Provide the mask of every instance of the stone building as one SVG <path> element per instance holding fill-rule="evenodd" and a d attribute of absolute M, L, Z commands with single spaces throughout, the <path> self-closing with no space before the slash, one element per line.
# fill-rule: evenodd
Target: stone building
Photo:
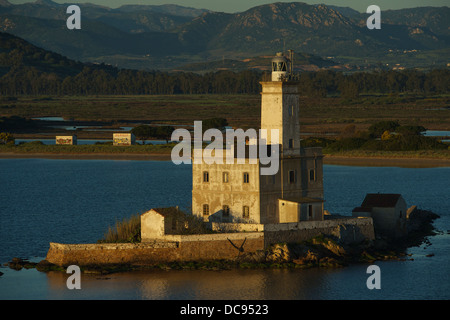
<path fill-rule="evenodd" d="M 323 156 L 321 148 L 301 148 L 300 127 L 301 107 L 299 103 L 299 83 L 293 80 L 291 60 L 278 53 L 272 62 L 272 76 L 270 81 L 262 81 L 261 104 L 261 129 L 266 129 L 268 133 L 265 140 L 269 150 L 278 150 L 274 146 L 278 147 L 279 169 L 274 175 L 261 175 L 262 164 L 258 155 L 256 161 L 247 152 L 240 163 L 209 164 L 204 161 L 200 163 L 193 162 L 193 175 L 192 208 L 194 214 L 203 217 L 205 221 L 254 223 L 283 223 L 313 220 L 323 220 Z M 278 140 L 271 136 L 271 128 L 279 131 Z M 233 153 L 236 160 L 240 157 L 237 153 Z"/>
<path fill-rule="evenodd" d="M 150 210 L 146 212 L 141 215 L 141 239 L 155 239 L 160 238 L 167 234 L 174 234 L 181 232 L 188 227 L 185 223 L 186 217 L 178 208 L 168 207 L 170 208 L 155 208 Z"/>
<path fill-rule="evenodd" d="M 55 140 L 55 144 L 58 145 L 77 145 L 77 136 L 75 135 L 72 135 L 68 136 L 56 136 Z"/>
<path fill-rule="evenodd" d="M 127 146 L 134 145 L 135 143 L 135 138 L 134 134 L 130 133 L 114 133 L 113 136 L 113 145 L 116 146 Z"/>
<path fill-rule="evenodd" d="M 371 217 L 373 220 L 375 232 L 378 234 L 393 237 L 400 237 L 406 235 L 407 231 L 407 205 L 403 197 L 399 194 L 367 194 L 360 207 L 353 208 L 352 216 L 357 217 Z"/>

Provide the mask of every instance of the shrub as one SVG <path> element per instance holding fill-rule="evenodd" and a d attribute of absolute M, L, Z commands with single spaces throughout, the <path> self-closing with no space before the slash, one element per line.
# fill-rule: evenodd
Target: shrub
<path fill-rule="evenodd" d="M 138 140 L 142 140 L 142 144 L 145 144 L 145 141 L 150 139 L 151 138 L 156 136 L 156 127 L 152 127 L 147 125 L 141 125 L 132 129 L 131 132 L 132 133 L 135 135 Z"/>
<path fill-rule="evenodd" d="M 418 126 L 406 125 L 405 126 L 401 126 L 396 129 L 396 133 L 404 135 L 419 135 L 427 129 L 422 126 Z"/>
<path fill-rule="evenodd" d="M 342 151 L 358 149 L 362 147 L 367 141 L 366 139 L 362 138 L 345 138 L 338 140 L 327 147 L 331 151 Z"/>
<path fill-rule="evenodd" d="M 315 137 L 310 137 L 306 139 L 303 139 L 301 142 L 301 146 L 306 148 L 311 147 L 320 147 L 324 148 L 335 142 L 335 140 L 325 139 L 327 138 Z"/>
<path fill-rule="evenodd" d="M 430 137 L 426 137 L 419 135 L 392 135 L 390 139 L 386 140 L 372 140 L 368 141 L 362 145 L 361 149 L 365 150 L 382 151 L 406 151 L 423 150 L 427 150 L 446 149 L 447 145 L 441 142 L 436 139 Z"/>
<path fill-rule="evenodd" d="M 113 228 L 110 226 L 102 239 L 97 242 L 102 243 L 135 243 L 141 241 L 141 230 L 140 215 L 136 214 L 129 218 L 125 218 L 121 221 L 116 221 L 115 227 Z"/>
<path fill-rule="evenodd" d="M 10 133 L 6 132 L 1 132 L 0 135 L 0 144 L 14 144 L 15 142 L 14 136 Z"/>
<path fill-rule="evenodd" d="M 382 134 L 386 131 L 391 132 L 395 132 L 396 130 L 400 125 L 398 121 L 381 121 L 379 122 L 374 124 L 370 126 L 368 130 L 370 134 L 374 137 L 380 138 Z"/>
<path fill-rule="evenodd" d="M 381 138 L 381 140 L 387 140 L 391 139 L 393 135 L 391 134 L 390 133 L 390 132 L 386 130 L 382 135 Z"/>

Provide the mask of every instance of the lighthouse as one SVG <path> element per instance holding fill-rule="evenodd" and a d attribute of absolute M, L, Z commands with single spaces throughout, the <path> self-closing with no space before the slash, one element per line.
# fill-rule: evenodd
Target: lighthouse
<path fill-rule="evenodd" d="M 260 82 L 262 87 L 261 96 L 261 129 L 267 129 L 266 145 L 279 145 L 279 169 L 274 175 L 262 175 L 260 170 L 263 165 L 261 159 L 254 160 L 247 157 L 239 163 L 208 163 L 204 161 L 192 164 L 192 210 L 194 214 L 210 222 L 258 224 L 286 223 L 304 221 L 323 221 L 323 156 L 321 148 L 301 148 L 300 129 L 301 108 L 299 100 L 299 85 L 293 73 L 293 54 L 291 50 L 289 58 L 278 52 L 271 61 L 271 77 Z M 278 130 L 278 136 L 271 137 L 272 130 Z"/>
<path fill-rule="evenodd" d="M 271 81 L 266 81 L 260 82 L 262 87 L 261 98 L 261 129 L 266 129 L 268 132 L 268 144 L 274 143 L 270 137 L 270 132 L 274 129 L 278 130 L 282 153 L 285 155 L 300 155 L 300 124 L 299 120 L 300 116 L 299 105 L 299 83 L 293 80 L 293 68 L 292 64 L 293 56 L 293 51 L 290 51 L 290 59 L 286 58 L 282 53 L 277 53 L 272 60 L 272 70 Z"/>

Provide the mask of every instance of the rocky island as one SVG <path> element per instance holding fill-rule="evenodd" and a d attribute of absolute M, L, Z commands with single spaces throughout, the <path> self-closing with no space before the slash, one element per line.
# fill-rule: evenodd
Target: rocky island
<path fill-rule="evenodd" d="M 346 243 L 331 235 L 320 234 L 308 240 L 295 243 L 278 243 L 271 245 L 266 249 L 247 252 L 243 249 L 236 246 L 236 256 L 231 259 L 220 259 L 181 261 L 173 261 L 145 264 L 111 263 L 87 264 L 80 267 L 83 272 L 105 274 L 115 272 L 158 269 L 165 270 L 188 270 L 192 269 L 215 270 L 220 270 L 236 268 L 330 268 L 343 267 L 357 263 L 371 263 L 384 260 L 414 260 L 407 252 L 408 248 L 429 242 L 428 237 L 438 233 L 432 222 L 440 216 L 430 211 L 416 209 L 409 217 L 407 226 L 408 234 L 401 238 L 394 239 L 387 237 L 376 236 L 373 240 L 366 240 L 356 243 Z M 43 260 L 38 263 L 19 258 L 14 258 L 5 265 L 15 270 L 35 268 L 40 272 L 57 271 L 65 272 L 68 265 L 59 265 Z"/>

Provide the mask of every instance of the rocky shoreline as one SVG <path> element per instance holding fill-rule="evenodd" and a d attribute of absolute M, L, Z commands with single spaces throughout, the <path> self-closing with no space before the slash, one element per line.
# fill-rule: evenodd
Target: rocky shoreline
<path fill-rule="evenodd" d="M 408 235 L 399 239 L 391 239 L 379 237 L 372 241 L 365 241 L 356 245 L 349 245 L 341 243 L 332 238 L 321 235 L 300 243 L 281 243 L 273 245 L 265 250 L 248 253 L 240 253 L 234 260 L 194 261 L 169 263 L 153 265 L 95 265 L 82 267 L 81 270 L 86 273 L 106 274 L 110 273 L 143 270 L 224 270 L 236 268 L 298 268 L 302 269 L 311 268 L 336 268 L 358 263 L 372 263 L 376 261 L 397 260 L 414 260 L 407 252 L 408 248 L 421 245 L 423 243 L 429 243 L 428 237 L 437 234 L 432 222 L 440 216 L 427 210 L 416 210 L 416 213 L 408 220 Z M 12 269 L 17 270 L 35 268 L 40 272 L 59 271 L 65 272 L 65 268 L 52 264 L 45 260 L 35 263 L 24 259 L 14 258 L 5 265 Z"/>

